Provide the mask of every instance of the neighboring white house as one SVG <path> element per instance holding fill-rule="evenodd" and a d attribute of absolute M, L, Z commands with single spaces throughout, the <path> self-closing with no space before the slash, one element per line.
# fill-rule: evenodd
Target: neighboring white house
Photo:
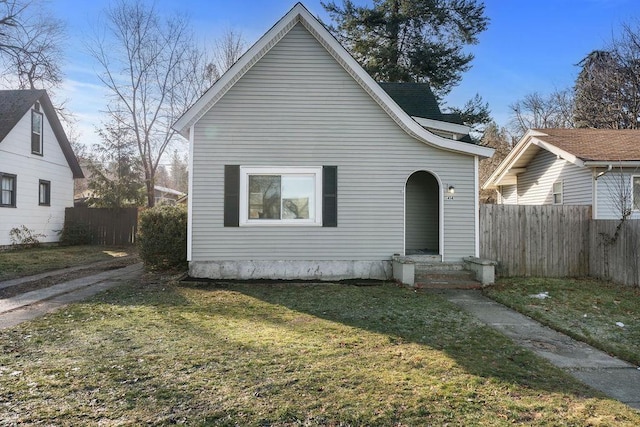
<path fill-rule="evenodd" d="M 11 244 L 10 233 L 11 229 L 24 226 L 34 233 L 47 236 L 38 239 L 42 242 L 54 242 L 59 240 L 58 231 L 62 229 L 64 223 L 65 207 L 73 207 L 73 179 L 83 177 L 80 167 L 49 98 L 45 90 L 1 90 L 0 95 L 0 246 Z"/>
<path fill-rule="evenodd" d="M 180 200 L 186 196 L 186 194 L 180 191 L 176 190 L 166 187 L 155 185 L 154 190 L 155 205 L 175 205 Z"/>
<path fill-rule="evenodd" d="M 594 219 L 621 219 L 623 209 L 631 209 L 631 218 L 640 219 L 640 130 L 578 129 L 533 129 L 528 131 L 482 187 L 488 189 L 495 188 L 498 192 L 498 203 L 505 204 L 536 205 L 558 204 L 571 205 L 591 205 Z"/>
<path fill-rule="evenodd" d="M 426 251 L 441 255 L 443 261 L 460 261 L 463 257 L 478 255 L 478 159 L 492 155 L 494 150 L 467 142 L 469 128 L 442 120 L 449 119 L 436 107 L 431 117 L 419 117 L 420 108 L 410 112 L 400 108 L 404 97 L 389 85 L 384 90 L 358 64 L 314 16 L 299 2 L 238 60 L 173 127 L 190 140 L 188 250 L 189 274 L 194 277 L 244 279 L 249 278 L 334 280 L 348 278 L 390 278 L 392 255 Z M 428 90 L 425 85 L 407 85 L 409 99 L 421 93 L 428 104 Z"/>

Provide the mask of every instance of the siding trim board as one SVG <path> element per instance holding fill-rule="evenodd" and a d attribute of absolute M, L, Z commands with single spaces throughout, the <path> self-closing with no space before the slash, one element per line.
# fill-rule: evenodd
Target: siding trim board
<path fill-rule="evenodd" d="M 187 207 L 188 211 L 187 224 L 187 260 L 189 263 L 192 259 L 192 250 L 193 240 L 192 236 L 193 230 L 193 189 L 193 168 L 194 160 L 193 152 L 194 144 L 194 134 L 193 128 L 189 135 L 189 140 L 188 179 L 188 188 Z"/>

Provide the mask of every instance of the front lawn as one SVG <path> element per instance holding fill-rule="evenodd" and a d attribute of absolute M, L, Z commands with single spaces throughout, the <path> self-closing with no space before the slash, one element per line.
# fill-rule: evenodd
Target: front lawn
<path fill-rule="evenodd" d="M 490 287 L 485 290 L 486 295 L 535 319 L 551 327 L 635 364 L 640 364 L 640 289 L 622 286 L 595 280 L 518 278 L 500 280 L 498 285 Z M 546 292 L 548 297 L 540 296 Z"/>
<path fill-rule="evenodd" d="M 279 426 L 290 425 L 372 425 L 389 426 L 438 425 L 640 425 L 640 415 L 623 404 L 600 395 L 472 318 L 441 298 L 386 284 L 363 286 L 340 284 L 254 284 L 178 285 L 148 275 L 143 282 L 121 286 L 84 303 L 75 304 L 39 320 L 0 333 L 0 424 L 87 425 L 127 425 L 158 424 Z"/>
<path fill-rule="evenodd" d="M 69 267 L 85 265 L 89 263 L 113 259 L 135 253 L 135 247 L 121 248 L 112 248 L 100 246 L 42 246 L 44 247 L 0 251 L 0 281 L 42 273 L 47 271 Z"/>

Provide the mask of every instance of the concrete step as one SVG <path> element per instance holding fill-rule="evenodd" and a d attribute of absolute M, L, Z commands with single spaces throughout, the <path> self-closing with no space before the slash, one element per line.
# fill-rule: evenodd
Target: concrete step
<path fill-rule="evenodd" d="M 417 272 L 415 278 L 415 288 L 442 289 L 473 289 L 482 288 L 481 283 L 475 280 L 475 273 L 467 270 L 435 270 L 437 271 L 425 272 Z"/>
<path fill-rule="evenodd" d="M 407 255 L 403 258 L 411 260 L 415 262 L 416 263 L 441 263 L 442 261 L 442 256 L 440 255 L 415 254 L 414 254 L 412 255 Z"/>
<path fill-rule="evenodd" d="M 439 262 L 433 263 L 415 262 L 415 270 L 416 274 L 427 273 L 438 273 L 442 272 L 445 273 L 449 271 L 461 271 L 465 270 L 463 263 L 449 263 Z"/>
<path fill-rule="evenodd" d="M 482 284 L 477 281 L 453 281 L 443 282 L 439 281 L 435 282 L 429 282 L 419 281 L 414 284 L 415 289 L 433 290 L 440 289 L 466 289 L 470 290 L 475 289 L 482 289 Z"/>

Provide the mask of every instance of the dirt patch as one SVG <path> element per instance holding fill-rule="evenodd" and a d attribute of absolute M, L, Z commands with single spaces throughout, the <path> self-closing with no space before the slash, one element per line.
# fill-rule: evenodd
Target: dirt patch
<path fill-rule="evenodd" d="M 40 279 L 23 283 L 5 288 L 0 290 L 0 299 L 10 298 L 28 292 L 49 287 L 61 283 L 111 270 L 122 268 L 140 261 L 137 256 L 130 256 L 115 259 L 109 262 L 101 262 L 83 269 L 47 277 Z"/>

